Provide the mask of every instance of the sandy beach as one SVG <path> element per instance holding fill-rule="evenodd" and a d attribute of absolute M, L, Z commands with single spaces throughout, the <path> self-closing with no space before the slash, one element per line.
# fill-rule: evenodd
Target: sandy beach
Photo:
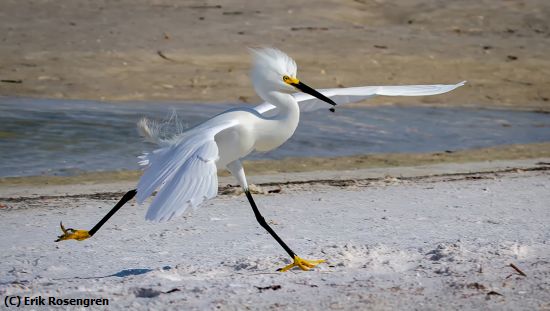
<path fill-rule="evenodd" d="M 332 177 L 325 172 L 298 173 L 281 176 L 258 175 L 251 178 L 259 187 L 258 201 L 268 221 L 305 258 L 324 258 L 328 262 L 309 272 L 294 271 L 282 273 L 274 271 L 288 262 L 279 246 L 256 223 L 243 195 L 229 187 L 224 188 L 221 195 L 190 215 L 167 223 L 155 224 L 144 221 L 145 209 L 133 203 L 122 209 L 104 229 L 87 241 L 54 243 L 60 221 L 77 228 L 91 227 L 133 183 L 126 182 L 108 184 L 56 186 L 57 191 L 34 185 L 11 189 L 3 186 L 0 194 L 2 225 L 0 229 L 1 265 L 0 292 L 2 296 L 36 296 L 64 298 L 108 298 L 110 310 L 135 309 L 211 310 L 274 309 L 278 310 L 421 309 L 434 310 L 479 309 L 547 310 L 550 306 L 549 219 L 549 157 L 530 160 L 500 161 L 334 172 Z M 231 180 L 222 178 L 222 184 Z"/>

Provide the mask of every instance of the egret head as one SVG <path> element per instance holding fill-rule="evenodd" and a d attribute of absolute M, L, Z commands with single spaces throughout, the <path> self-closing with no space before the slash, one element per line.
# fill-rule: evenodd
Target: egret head
<path fill-rule="evenodd" d="M 296 78 L 297 70 L 296 62 L 286 54 L 279 50 L 271 48 L 263 48 L 261 49 L 250 49 L 254 57 L 251 73 L 252 82 L 256 91 L 262 98 L 266 99 L 265 94 L 272 92 L 281 92 L 291 94 L 298 90 L 307 93 L 335 106 L 336 104 L 331 100 L 307 85 L 300 81 Z"/>
<path fill-rule="evenodd" d="M 296 78 L 297 68 L 295 61 L 283 52 L 279 50 L 271 48 L 263 48 L 261 49 L 250 49 L 254 57 L 253 62 L 253 66 L 251 72 L 251 76 L 254 87 L 258 94 L 274 91 L 289 93 L 295 92 L 295 88 L 290 85 L 283 80 L 283 77 Z"/>

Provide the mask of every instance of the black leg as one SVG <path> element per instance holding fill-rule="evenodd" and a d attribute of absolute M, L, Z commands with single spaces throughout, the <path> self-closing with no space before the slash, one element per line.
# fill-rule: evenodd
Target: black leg
<path fill-rule="evenodd" d="M 73 239 L 81 241 L 91 237 L 126 203 L 134 197 L 137 193 L 136 188 L 132 190 L 128 191 L 114 207 L 89 231 L 83 230 L 76 230 L 71 228 L 65 229 L 62 223 L 60 224 L 63 234 L 59 236 L 55 242 L 60 242 L 58 241 Z"/>
<path fill-rule="evenodd" d="M 261 226 L 280 244 L 289 255 L 293 260 L 296 255 L 284 242 L 274 231 L 267 223 L 264 218 L 259 211 L 250 192 L 247 190 L 245 190 L 245 193 L 249 201 L 255 215 L 256 219 Z"/>
<path fill-rule="evenodd" d="M 103 217 L 89 232 L 89 235 L 92 236 L 118 211 L 122 206 L 134 197 L 137 193 L 136 189 L 135 189 L 128 191 L 114 207 L 110 210 L 108 214 Z"/>

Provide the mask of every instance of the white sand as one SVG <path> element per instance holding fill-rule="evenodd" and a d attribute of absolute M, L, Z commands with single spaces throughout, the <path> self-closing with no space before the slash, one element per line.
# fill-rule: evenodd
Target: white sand
<path fill-rule="evenodd" d="M 63 298 L 110 298 L 109 310 L 130 309 L 134 310 L 161 309 L 187 310 L 286 309 L 477 309 L 550 310 L 550 170 L 521 171 L 514 172 L 404 179 L 390 178 L 341 183 L 338 187 L 325 182 L 286 185 L 279 194 L 255 195 L 266 218 L 296 252 L 305 258 L 324 258 L 329 262 L 309 272 L 295 270 L 285 273 L 274 272 L 288 261 L 282 249 L 255 221 L 244 196 L 222 195 L 189 216 L 162 224 L 146 223 L 143 218 L 146 209 L 132 204 L 124 208 L 89 241 L 52 243 L 58 233 L 59 219 L 70 227 L 89 229 L 114 203 L 116 199 L 59 196 L 42 199 L 7 200 L 11 193 L 4 188 L 1 192 L 0 262 L 0 299 L 10 295 L 33 296 L 39 295 Z M 527 276 L 520 276 L 509 263 L 517 265 Z M 327 173 L 317 173 L 317 179 L 324 179 Z M 468 165 L 462 164 L 462 171 L 470 171 Z M 91 186 L 81 186 L 83 194 Z M 28 193 L 44 193 L 36 189 Z"/>

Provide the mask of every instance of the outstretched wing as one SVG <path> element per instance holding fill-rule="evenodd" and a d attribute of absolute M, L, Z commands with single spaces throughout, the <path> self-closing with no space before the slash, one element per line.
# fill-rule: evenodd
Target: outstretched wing
<path fill-rule="evenodd" d="M 359 102 L 378 95 L 389 96 L 421 96 L 442 94 L 453 90 L 464 85 L 465 81 L 452 85 L 414 85 L 392 86 L 371 86 L 344 88 L 320 89 L 318 91 L 331 99 L 339 105 Z M 331 109 L 331 105 L 308 94 L 302 93 L 296 93 L 292 95 L 296 98 L 302 112 L 307 112 L 322 109 Z M 271 103 L 264 103 L 254 108 L 260 113 L 265 113 L 275 108 Z"/>
<path fill-rule="evenodd" d="M 140 164 L 148 166 L 138 184 L 136 198 L 139 205 L 156 190 L 158 191 L 146 214 L 146 219 L 154 221 L 166 221 L 185 212 L 189 207 L 196 208 L 206 200 L 216 196 L 218 187 L 216 162 L 218 158 L 218 148 L 214 138 L 217 133 L 236 125 L 236 120 L 213 126 L 200 126 L 184 134 L 180 140 L 174 142 L 170 145 L 156 150 L 149 154 L 144 155 Z"/>

